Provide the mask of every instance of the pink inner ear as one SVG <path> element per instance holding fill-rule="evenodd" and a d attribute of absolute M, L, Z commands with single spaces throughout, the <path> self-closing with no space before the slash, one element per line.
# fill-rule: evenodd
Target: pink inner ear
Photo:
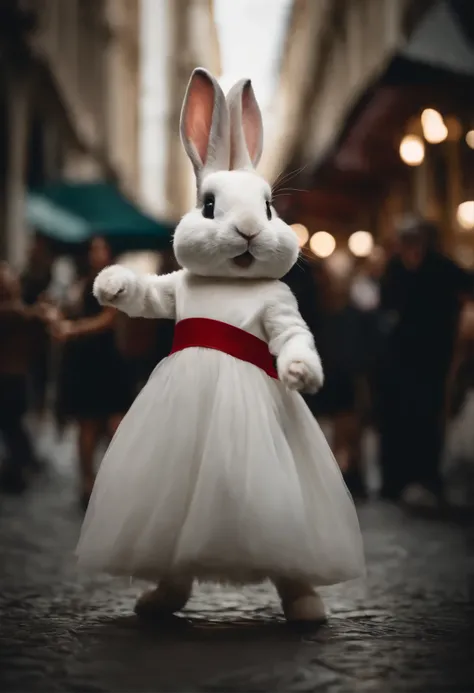
<path fill-rule="evenodd" d="M 203 164 L 206 162 L 214 105 L 214 91 L 212 83 L 204 76 L 198 74 L 194 76 L 188 96 L 185 121 L 185 135 L 194 146 Z"/>
<path fill-rule="evenodd" d="M 260 132 L 261 124 L 259 112 L 250 83 L 244 87 L 242 94 L 242 127 L 248 151 L 252 162 L 254 162 L 258 152 L 260 144 Z"/>

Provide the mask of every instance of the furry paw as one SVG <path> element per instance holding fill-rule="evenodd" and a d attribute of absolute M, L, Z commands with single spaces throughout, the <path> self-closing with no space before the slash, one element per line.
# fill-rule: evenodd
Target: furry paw
<path fill-rule="evenodd" d="M 279 364 L 279 378 L 288 389 L 312 393 L 317 392 L 322 386 L 324 379 L 321 363 L 317 354 L 311 353 L 310 358 L 292 360 L 285 364 Z"/>
<path fill-rule="evenodd" d="M 133 289 L 135 276 L 131 270 L 118 265 L 114 265 L 106 268 L 99 273 L 94 282 L 93 288 L 93 292 L 99 303 L 103 305 L 115 306 L 124 298 L 129 296 Z"/>

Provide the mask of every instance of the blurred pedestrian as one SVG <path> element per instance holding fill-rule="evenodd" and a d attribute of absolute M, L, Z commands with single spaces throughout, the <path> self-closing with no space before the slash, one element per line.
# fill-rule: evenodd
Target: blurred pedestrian
<path fill-rule="evenodd" d="M 30 246 L 26 266 L 21 278 L 22 294 L 25 304 L 31 306 L 46 300 L 47 294 L 52 278 L 52 269 L 54 257 L 49 242 L 43 237 L 37 234 L 33 238 Z M 45 330 L 41 340 L 37 342 L 29 373 L 29 393 L 31 397 L 32 410 L 40 419 L 45 411 L 48 386 L 50 378 L 50 342 L 48 334 Z"/>
<path fill-rule="evenodd" d="M 381 279 L 385 270 L 386 264 L 386 254 L 383 248 L 379 246 L 375 246 L 372 252 L 359 269 L 353 279 L 350 290 L 351 302 L 362 311 L 367 312 L 376 312 L 380 306 L 380 289 Z"/>
<path fill-rule="evenodd" d="M 350 295 L 352 304 L 359 312 L 360 323 L 362 330 L 364 361 L 361 376 L 358 380 L 359 388 L 359 399 L 358 403 L 361 445 L 369 442 L 367 435 L 373 440 L 374 425 L 376 416 L 377 366 L 379 353 L 381 346 L 381 281 L 388 259 L 386 250 L 380 246 L 375 246 L 372 252 L 365 260 L 361 262 L 352 282 Z M 367 476 L 373 478 L 370 472 L 376 471 L 367 458 Z"/>
<path fill-rule="evenodd" d="M 46 239 L 39 235 L 35 235 L 32 239 L 28 252 L 26 266 L 21 276 L 22 292 L 24 302 L 28 305 L 34 305 L 46 293 L 50 285 L 52 278 L 52 270 L 54 258 L 50 245 Z"/>
<path fill-rule="evenodd" d="M 362 470 L 361 447 L 360 384 L 364 374 L 366 351 L 364 320 L 362 312 L 351 303 L 350 294 L 353 267 L 350 258 L 343 253 L 337 252 L 324 264 L 319 273 L 319 308 L 320 312 L 316 334 L 316 342 L 321 356 L 325 374 L 325 381 L 322 389 L 314 398 L 313 410 L 317 416 L 328 419 L 332 427 L 332 449 L 343 474 L 347 485 L 354 497 L 361 499 L 366 497 L 366 485 Z"/>
<path fill-rule="evenodd" d="M 434 225 L 418 217 L 406 217 L 398 227 L 398 249 L 388 265 L 381 284 L 381 307 L 383 314 L 384 335 L 378 374 L 378 405 L 380 440 L 380 458 L 383 482 L 382 494 L 385 498 L 397 500 L 403 497 L 409 503 L 435 505 L 442 497 L 440 459 L 443 446 L 447 380 L 453 355 L 462 298 L 472 292 L 473 277 L 436 249 L 437 230 Z"/>
<path fill-rule="evenodd" d="M 133 391 L 124 361 L 116 345 L 115 326 L 116 310 L 101 307 L 92 294 L 93 282 L 98 272 L 112 262 L 112 253 L 109 244 L 102 237 L 96 237 L 91 240 L 88 251 L 86 276 L 76 284 L 72 293 L 70 305 L 65 310 L 65 316 L 53 325 L 52 334 L 57 341 L 64 344 L 57 405 L 61 416 L 74 421 L 78 426 L 78 445 L 81 485 L 81 503 L 87 506 L 95 478 L 95 455 L 103 435 L 113 436 L 120 422 L 133 400 Z"/>
<path fill-rule="evenodd" d="M 1 485 L 3 489 L 11 491 L 21 491 L 26 487 L 28 473 L 39 468 L 40 464 L 25 424 L 25 418 L 28 408 L 28 373 L 39 345 L 42 344 L 45 331 L 45 315 L 41 306 L 37 303 L 31 306 L 25 304 L 21 296 L 21 286 L 19 277 L 5 262 L 0 267 L 0 430 L 6 449 L 6 458 L 3 462 L 1 470 Z"/>

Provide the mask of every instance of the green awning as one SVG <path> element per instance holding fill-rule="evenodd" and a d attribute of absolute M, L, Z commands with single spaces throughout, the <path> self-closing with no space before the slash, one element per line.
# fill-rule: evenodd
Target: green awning
<path fill-rule="evenodd" d="M 96 235 L 102 235 L 120 242 L 125 247 L 144 247 L 161 248 L 169 245 L 174 226 L 166 222 L 157 221 L 144 213 L 121 193 L 114 185 L 105 182 L 83 183 L 61 182 L 48 185 L 38 190 L 28 193 L 26 203 L 26 215 L 28 223 L 44 234 L 65 243 L 81 243 Z"/>

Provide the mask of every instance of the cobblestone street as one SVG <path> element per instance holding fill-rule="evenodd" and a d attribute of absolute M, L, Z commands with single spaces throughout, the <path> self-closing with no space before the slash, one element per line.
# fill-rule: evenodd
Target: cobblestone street
<path fill-rule="evenodd" d="M 350 585 L 324 592 L 332 615 L 328 625 L 316 631 L 294 632 L 283 623 L 274 593 L 266 586 L 237 591 L 204 587 L 198 589 L 186 612 L 165 628 L 146 629 L 133 616 L 133 602 L 144 586 L 137 583 L 78 575 L 72 555 L 80 526 L 72 469 L 73 446 L 68 441 L 56 447 L 56 462 L 23 498 L 0 497 L 0 690 L 6 693 L 33 691 L 145 693 L 176 691 L 249 692 L 323 691 L 329 693 L 377 692 L 471 693 L 474 689 L 473 637 L 466 528 L 445 522 L 410 518 L 396 508 L 377 504 L 361 507 L 360 515 L 365 537 L 369 571 L 366 585 Z"/>

